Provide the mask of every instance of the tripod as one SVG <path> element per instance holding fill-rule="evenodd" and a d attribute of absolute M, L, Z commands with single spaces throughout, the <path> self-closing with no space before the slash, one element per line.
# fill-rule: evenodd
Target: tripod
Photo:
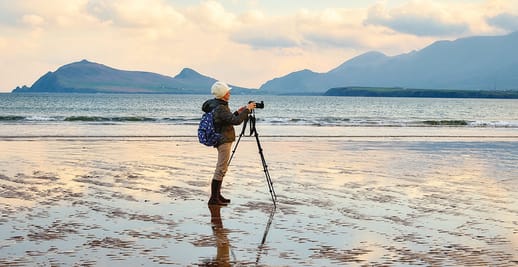
<path fill-rule="evenodd" d="M 247 124 L 250 123 L 250 136 L 254 135 L 255 137 L 262 163 L 267 183 L 274 207 L 276 207 L 276 199 L 277 197 L 273 185 L 268 169 L 267 163 L 263 154 L 263 150 L 259 140 L 259 136 L 255 124 L 256 126 L 255 110 L 252 110 L 252 112 L 245 121 L 241 132 L 235 145 L 228 163 L 230 165 L 238 146 L 241 139 L 245 132 Z"/>

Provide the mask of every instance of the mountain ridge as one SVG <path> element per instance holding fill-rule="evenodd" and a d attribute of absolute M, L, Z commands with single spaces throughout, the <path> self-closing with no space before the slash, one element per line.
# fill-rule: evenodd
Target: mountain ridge
<path fill-rule="evenodd" d="M 207 94 L 209 88 L 217 80 L 201 74 L 190 68 L 184 68 L 180 73 L 173 77 L 150 72 L 121 70 L 110 67 L 103 64 L 93 62 L 83 59 L 83 60 L 67 64 L 60 67 L 54 72 L 49 71 L 41 77 L 30 87 L 18 87 L 12 91 L 15 93 L 26 93 L 24 92 L 47 93 L 55 92 L 62 93 L 157 93 L 196 94 Z M 250 89 L 238 86 L 232 85 L 235 93 L 245 93 Z"/>
<path fill-rule="evenodd" d="M 518 31 L 506 35 L 494 36 L 477 36 L 462 38 L 453 41 L 445 40 L 437 41 L 419 50 L 393 56 L 388 56 L 378 51 L 370 51 L 350 59 L 327 72 L 320 73 L 307 69 L 296 71 L 283 76 L 271 79 L 260 86 L 259 90 L 232 85 L 234 94 L 322 94 L 332 88 L 355 87 L 387 87 L 433 89 L 484 90 L 518 90 L 518 53 L 513 52 L 518 45 Z M 110 93 L 144 93 L 207 94 L 209 88 L 217 79 L 203 75 L 190 68 L 185 68 L 173 77 L 150 72 L 121 70 L 86 60 L 82 60 L 61 66 L 54 72 L 49 71 L 41 77 L 30 87 L 18 87 L 12 91 L 16 93 L 31 92 Z"/>
<path fill-rule="evenodd" d="M 518 89 L 518 53 L 514 52 L 518 44 L 518 32 L 514 32 L 507 35 L 495 36 L 477 36 L 462 38 L 452 41 L 443 40 L 437 41 L 422 49 L 394 56 L 388 56 L 376 51 L 371 51 L 348 60 L 337 67 L 327 72 L 298 77 L 301 79 L 295 84 L 290 84 L 290 79 L 295 72 L 268 81 L 259 88 L 263 91 L 285 94 L 305 92 L 310 93 L 322 93 L 331 88 L 352 86 L 375 87 L 392 87 L 434 89 L 468 89 L 475 90 Z"/>

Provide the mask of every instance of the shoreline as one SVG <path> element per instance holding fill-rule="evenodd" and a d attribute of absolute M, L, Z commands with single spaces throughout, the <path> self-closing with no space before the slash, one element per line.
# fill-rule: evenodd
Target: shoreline
<path fill-rule="evenodd" d="M 479 139 L 489 138 L 518 139 L 518 128 L 464 127 L 385 127 L 371 126 L 367 127 L 313 126 L 299 126 L 291 125 L 287 126 L 257 125 L 259 137 L 272 138 L 391 138 L 450 138 L 454 139 L 461 138 Z M 189 138 L 196 138 L 197 129 L 198 125 L 152 124 L 152 126 L 142 123 L 126 123 L 124 124 L 34 124 L 12 124 L 0 128 L 0 139 L 63 138 Z M 236 130 L 236 135 L 240 134 L 243 126 L 238 126 Z M 248 130 L 243 135 L 248 138 Z"/>
<path fill-rule="evenodd" d="M 325 96 L 344 97 L 392 97 L 396 98 L 400 97 L 413 98 L 434 98 L 457 99 L 518 99 L 518 90 L 514 89 L 502 90 L 477 90 L 455 89 L 423 89 L 413 88 L 391 87 L 393 88 L 385 87 L 338 87 L 327 90 L 324 94 Z"/>

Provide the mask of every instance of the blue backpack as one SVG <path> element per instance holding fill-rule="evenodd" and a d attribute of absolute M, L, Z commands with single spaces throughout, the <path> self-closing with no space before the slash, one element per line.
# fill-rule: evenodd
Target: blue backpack
<path fill-rule="evenodd" d="M 218 145 L 221 139 L 222 135 L 216 132 L 214 124 L 214 114 L 215 108 L 212 111 L 204 113 L 199 124 L 198 131 L 198 138 L 200 143 L 209 146 L 214 146 Z"/>

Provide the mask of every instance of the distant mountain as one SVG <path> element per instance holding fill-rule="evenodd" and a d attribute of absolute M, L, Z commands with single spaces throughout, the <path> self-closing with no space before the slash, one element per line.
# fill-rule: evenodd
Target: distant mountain
<path fill-rule="evenodd" d="M 518 32 L 503 36 L 470 37 L 451 41 L 438 41 L 422 50 L 391 57 L 378 52 L 368 52 L 352 59 L 326 73 L 316 73 L 309 70 L 298 71 L 269 81 L 262 85 L 259 89 L 270 93 L 281 94 L 322 93 L 331 88 L 352 86 L 375 87 L 391 87 L 433 89 L 503 90 L 508 89 L 518 89 L 518 55 L 517 51 L 518 43 Z"/>
<path fill-rule="evenodd" d="M 262 85 L 258 91 L 232 85 L 234 94 L 324 94 L 328 89 L 350 87 L 370 87 L 428 89 L 506 90 L 518 90 L 518 54 L 515 49 L 518 45 L 518 31 L 504 36 L 484 36 L 464 38 L 453 41 L 439 41 L 421 50 L 396 56 L 387 56 L 378 52 L 369 52 L 356 57 L 325 73 L 317 73 L 307 69 L 291 73 L 285 76 L 273 79 Z M 201 74 L 187 67 L 174 77 L 148 72 L 119 70 L 97 63 L 83 60 L 60 67 L 54 72 L 49 72 L 41 77 L 30 87 L 25 86 L 14 89 L 14 93 L 33 92 L 111 93 L 173 93 L 208 94 L 210 86 L 216 79 Z"/>
<path fill-rule="evenodd" d="M 30 87 L 19 87 L 13 90 L 14 93 L 34 92 L 32 93 L 47 92 L 80 93 L 175 93 L 210 94 L 210 88 L 216 79 L 202 75 L 194 70 L 187 68 L 183 69 L 177 76 L 171 77 L 149 72 L 119 70 L 100 64 L 85 60 L 65 65 L 54 72 L 49 72 L 41 77 Z M 236 93 L 245 93 L 251 91 L 244 88 L 231 85 Z"/>

